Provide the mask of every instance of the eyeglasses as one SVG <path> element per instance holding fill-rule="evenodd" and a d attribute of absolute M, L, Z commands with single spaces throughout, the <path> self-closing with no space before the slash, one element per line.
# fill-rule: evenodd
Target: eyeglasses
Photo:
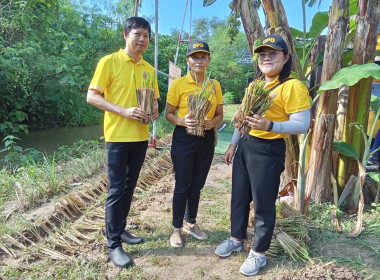
<path fill-rule="evenodd" d="M 277 51 L 273 50 L 272 51 L 266 52 L 262 52 L 258 53 L 258 58 L 261 60 L 266 59 L 264 58 L 268 56 L 270 60 L 271 59 L 272 59 L 276 57 L 277 53 Z"/>
<path fill-rule="evenodd" d="M 204 62 L 208 60 L 210 58 L 207 56 L 196 57 L 190 56 L 189 58 L 196 62 Z"/>

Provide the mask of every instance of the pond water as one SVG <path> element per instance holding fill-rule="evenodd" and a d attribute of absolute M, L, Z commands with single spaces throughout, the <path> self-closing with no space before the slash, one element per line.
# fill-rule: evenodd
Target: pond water
<path fill-rule="evenodd" d="M 57 152 L 59 146 L 66 145 L 70 146 L 75 142 L 82 139 L 85 140 L 98 140 L 103 134 L 103 124 L 98 124 L 98 125 L 82 127 L 56 128 L 47 129 L 29 132 L 29 135 L 23 134 L 16 136 L 23 140 L 17 143 L 24 149 L 29 148 L 33 148 L 39 151 L 44 152 L 49 155 L 52 155 L 56 150 Z"/>

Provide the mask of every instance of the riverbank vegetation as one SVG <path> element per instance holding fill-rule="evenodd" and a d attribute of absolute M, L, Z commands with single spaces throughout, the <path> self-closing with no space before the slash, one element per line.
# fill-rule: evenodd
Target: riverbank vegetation
<path fill-rule="evenodd" d="M 32 157 L 30 152 L 13 154 L 12 158 L 5 165 L 0 172 L 0 209 L 4 209 L 6 203 L 10 201 L 15 202 L 11 208 L 15 211 L 21 211 L 33 208 L 36 204 L 40 204 L 50 197 L 64 193 L 71 188 L 71 183 L 78 177 L 89 177 L 95 174 L 104 164 L 105 155 L 104 140 L 85 141 L 81 140 L 70 146 L 61 146 L 57 152 L 52 156 L 47 156 L 38 151 L 38 156 Z"/>
<path fill-rule="evenodd" d="M 18 201 L 14 206 L 19 210 L 27 210 L 53 196 L 67 192 L 72 187 L 71 183 L 75 182 L 76 178 L 88 178 L 99 172 L 104 167 L 105 157 L 105 151 L 104 138 L 101 137 L 97 140 L 88 141 L 80 140 L 69 146 L 65 145 L 58 148 L 57 152 L 52 155 L 47 155 L 35 149 L 27 149 L 23 150 L 19 145 L 19 138 L 10 135 L 4 139 L 5 149 L 0 152 L 7 153 L 0 161 L 3 166 L 0 172 L 0 209 L 4 209 L 6 201 Z M 157 137 L 161 138 L 173 131 L 174 127 L 173 125 L 164 120 L 164 116 L 161 116 L 157 124 Z"/>

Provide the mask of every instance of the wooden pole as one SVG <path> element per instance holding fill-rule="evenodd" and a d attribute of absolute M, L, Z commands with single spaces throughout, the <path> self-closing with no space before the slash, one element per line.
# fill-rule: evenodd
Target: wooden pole
<path fill-rule="evenodd" d="M 156 79 L 158 75 L 158 0 L 155 0 L 155 46 L 154 51 L 155 49 L 154 56 L 154 61 L 155 71 Z M 157 122 L 158 121 L 154 120 L 152 126 L 152 144 L 155 148 L 156 146 L 156 140 L 157 126 Z"/>
<path fill-rule="evenodd" d="M 139 4 L 140 0 L 136 0 L 135 2 L 134 15 L 136 18 L 138 16 L 138 12 Z"/>

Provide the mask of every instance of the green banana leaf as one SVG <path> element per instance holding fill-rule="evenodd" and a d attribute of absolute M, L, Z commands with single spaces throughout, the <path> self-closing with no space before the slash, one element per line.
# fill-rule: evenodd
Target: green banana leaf
<path fill-rule="evenodd" d="M 350 0 L 349 13 L 350 16 L 356 15 L 358 11 L 358 0 Z"/>
<path fill-rule="evenodd" d="M 371 96 L 370 105 L 372 110 L 376 112 L 377 112 L 380 106 L 380 98 L 377 96 L 373 94 Z"/>
<path fill-rule="evenodd" d="M 380 174 L 372 172 L 368 172 L 370 173 L 367 173 L 370 177 L 378 183 L 380 182 Z"/>
<path fill-rule="evenodd" d="M 215 2 L 217 1 L 215 0 L 204 0 L 203 3 L 203 7 L 206 7 L 214 3 Z"/>
<path fill-rule="evenodd" d="M 359 155 L 355 148 L 349 144 L 343 141 L 334 141 L 333 144 L 333 150 L 337 151 L 346 156 L 356 158 L 354 159 L 359 160 Z"/>
<path fill-rule="evenodd" d="M 312 24 L 308 33 L 307 34 L 307 38 L 314 38 L 318 37 L 321 33 L 328 25 L 329 18 L 328 13 L 329 12 L 317 12 L 314 16 L 312 22 Z"/>
<path fill-rule="evenodd" d="M 374 63 L 363 64 L 359 65 L 357 64 L 344 68 L 340 70 L 333 76 L 331 80 L 324 82 L 318 91 L 320 93 L 324 91 L 329 90 L 336 89 L 343 85 L 351 86 L 355 84 L 360 80 L 364 78 L 367 78 L 371 76 L 376 79 L 380 79 L 380 66 Z"/>
<path fill-rule="evenodd" d="M 329 18 L 328 16 L 328 12 L 317 12 L 314 16 L 312 22 L 312 24 L 309 30 L 306 34 L 306 39 L 314 38 L 314 39 L 318 37 L 323 30 L 327 27 Z M 300 37 L 298 38 L 303 38 L 303 31 L 301 31 L 295 28 L 291 27 L 290 28 L 293 38 Z"/>

